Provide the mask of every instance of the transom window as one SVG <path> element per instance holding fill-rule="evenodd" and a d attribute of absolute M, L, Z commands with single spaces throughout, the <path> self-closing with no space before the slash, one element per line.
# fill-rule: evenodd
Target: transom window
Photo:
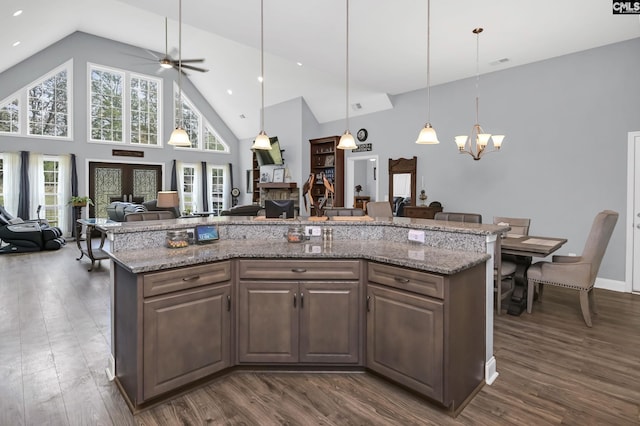
<path fill-rule="evenodd" d="M 229 147 L 210 124 L 204 119 L 201 113 L 188 98 L 183 92 L 181 97 L 178 86 L 174 85 L 174 119 L 175 127 L 180 126 L 180 116 L 179 112 L 180 104 L 182 107 L 183 121 L 182 125 L 189 136 L 191 147 L 177 149 L 190 149 L 226 153 L 230 152 Z"/>
<path fill-rule="evenodd" d="M 19 133 L 19 101 L 17 97 L 16 97 L 0 104 L 0 132 L 5 133 Z"/>
<path fill-rule="evenodd" d="M 146 76 L 131 73 L 127 71 L 89 64 L 90 86 L 90 141 L 97 142 L 124 143 L 151 146 L 161 146 L 161 107 L 162 101 L 161 80 Z"/>
<path fill-rule="evenodd" d="M 70 110 L 69 106 L 70 90 L 69 72 L 67 69 L 69 62 L 39 82 L 28 88 L 27 97 L 27 108 L 28 118 L 27 135 L 67 138 L 70 138 Z"/>

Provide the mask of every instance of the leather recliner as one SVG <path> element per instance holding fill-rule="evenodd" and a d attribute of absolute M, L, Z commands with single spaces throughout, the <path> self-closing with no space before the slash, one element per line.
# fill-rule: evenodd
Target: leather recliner
<path fill-rule="evenodd" d="M 15 253 L 32 252 L 44 250 L 58 250 L 67 243 L 62 236 L 60 228 L 51 226 L 44 220 L 34 220 L 24 221 L 23 219 L 14 217 L 7 212 L 4 207 L 0 206 L 0 240 L 6 244 L 0 246 L 0 254 L 9 253 Z"/>

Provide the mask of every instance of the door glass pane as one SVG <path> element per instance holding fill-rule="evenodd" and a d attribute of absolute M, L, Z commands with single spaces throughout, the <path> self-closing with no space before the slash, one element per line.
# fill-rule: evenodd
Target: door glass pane
<path fill-rule="evenodd" d="M 156 170 L 142 169 L 134 169 L 133 174 L 133 197 L 142 197 L 144 201 L 156 199 L 158 184 L 157 186 L 158 173 Z"/>
<path fill-rule="evenodd" d="M 93 200 L 95 204 L 95 217 L 102 218 L 106 218 L 107 216 L 106 208 L 110 203 L 110 197 L 122 196 L 122 170 L 118 168 L 104 168 L 100 167 L 95 169 L 95 194 Z"/>

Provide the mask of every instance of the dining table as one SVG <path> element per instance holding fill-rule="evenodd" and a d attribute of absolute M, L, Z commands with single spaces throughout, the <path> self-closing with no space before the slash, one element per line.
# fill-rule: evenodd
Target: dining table
<path fill-rule="evenodd" d="M 532 262 L 533 257 L 545 258 L 555 252 L 567 242 L 566 238 L 535 236 L 513 234 L 507 233 L 500 240 L 500 250 L 504 260 L 505 255 L 509 255 L 516 265 L 516 270 L 514 278 L 514 287 L 507 311 L 509 314 L 519 316 L 526 308 L 528 283 L 527 282 L 527 271 Z"/>

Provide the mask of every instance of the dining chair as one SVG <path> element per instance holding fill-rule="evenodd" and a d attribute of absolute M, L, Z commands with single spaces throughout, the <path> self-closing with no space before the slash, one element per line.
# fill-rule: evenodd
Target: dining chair
<path fill-rule="evenodd" d="M 580 256 L 562 256 L 554 255 L 551 262 L 537 262 L 528 268 L 528 276 L 527 312 L 531 314 L 535 287 L 538 286 L 538 301 L 541 301 L 543 288 L 547 284 L 573 289 L 579 291 L 582 316 L 587 326 L 592 328 L 591 312 L 596 313 L 594 294 L 593 289 L 599 268 L 619 216 L 617 212 L 610 210 L 604 210 L 596 215 L 582 253 Z"/>
<path fill-rule="evenodd" d="M 510 298 L 515 287 L 515 276 L 517 264 L 512 255 L 502 254 L 497 244 L 496 249 L 494 267 L 494 290 L 496 302 L 495 303 L 497 314 L 501 314 L 503 300 Z M 493 218 L 493 224 L 508 225 L 511 229 L 506 234 L 528 235 L 531 221 L 529 218 L 521 218 L 499 217 L 497 216 Z"/>
<path fill-rule="evenodd" d="M 374 202 L 368 202 L 366 206 L 367 210 L 367 215 L 371 217 L 393 217 L 392 209 L 390 203 L 386 201 L 378 201 Z"/>

